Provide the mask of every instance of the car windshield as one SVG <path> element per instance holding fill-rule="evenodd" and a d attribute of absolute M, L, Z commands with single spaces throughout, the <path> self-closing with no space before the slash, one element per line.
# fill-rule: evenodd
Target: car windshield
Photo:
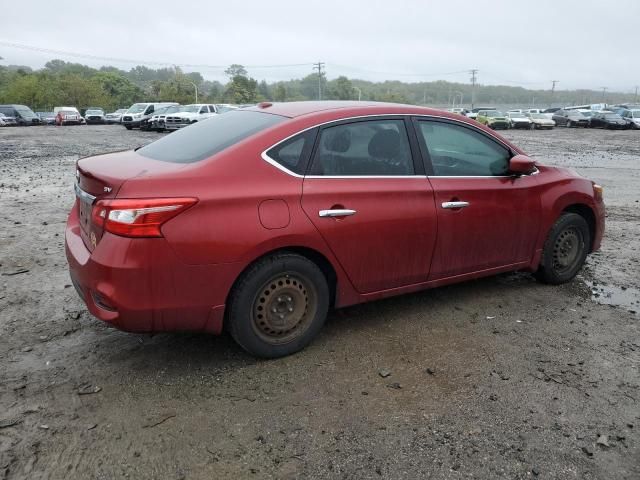
<path fill-rule="evenodd" d="M 143 112 L 146 108 L 148 104 L 144 103 L 136 103 L 131 106 L 126 112 L 127 113 L 136 114 L 134 113 L 139 113 Z"/>
<path fill-rule="evenodd" d="M 86 113 L 88 115 L 102 115 L 103 113 L 103 111 L 101 110 L 87 110 Z"/>
<path fill-rule="evenodd" d="M 127 111 L 127 109 L 119 109 L 114 112 L 115 113 L 126 113 Z"/>
<path fill-rule="evenodd" d="M 183 106 L 183 111 L 186 112 L 198 112 L 201 106 L 199 105 L 189 105 L 184 107 Z"/>
<path fill-rule="evenodd" d="M 509 117 L 512 118 L 518 118 L 523 119 L 527 117 L 524 114 L 516 112 L 511 112 L 510 114 L 509 112 Z"/>
<path fill-rule="evenodd" d="M 586 111 L 588 112 L 578 112 L 587 117 L 592 117 L 594 114 L 594 112 L 590 111 Z"/>
<path fill-rule="evenodd" d="M 574 111 L 570 111 L 572 112 L 569 112 L 569 116 L 584 118 L 586 116 L 583 113 Z"/>
<path fill-rule="evenodd" d="M 216 115 L 180 130 L 137 150 L 140 155 L 157 160 L 176 163 L 193 163 L 209 157 L 259 132 L 286 120 L 286 117 L 261 112 L 236 110 L 223 115 Z"/>
<path fill-rule="evenodd" d="M 608 113 L 610 114 L 604 114 L 604 117 L 607 119 L 615 120 L 619 120 L 623 118 L 620 115 L 612 113 Z"/>
<path fill-rule="evenodd" d="M 237 109 L 232 107 L 226 106 L 222 106 L 218 105 L 217 107 L 218 113 L 223 113 L 228 112 L 234 110 L 236 110 Z"/>
<path fill-rule="evenodd" d="M 181 112 L 182 111 L 184 107 L 180 106 L 168 106 L 161 112 L 159 113 L 166 113 L 166 114 L 170 113 L 174 113 Z"/>
<path fill-rule="evenodd" d="M 34 112 L 28 108 L 26 107 L 15 107 L 16 111 L 22 115 L 20 116 L 27 117 L 31 117 L 35 116 Z"/>
<path fill-rule="evenodd" d="M 534 119 L 544 119 L 548 118 L 544 115 L 536 113 L 532 113 L 531 115 L 530 113 L 530 117 Z"/>
<path fill-rule="evenodd" d="M 482 115 L 489 117 L 501 117 L 505 115 L 503 113 L 498 111 L 493 110 L 491 111 L 487 111 Z"/>
<path fill-rule="evenodd" d="M 632 110 L 631 113 L 632 118 L 640 118 L 640 110 Z"/>

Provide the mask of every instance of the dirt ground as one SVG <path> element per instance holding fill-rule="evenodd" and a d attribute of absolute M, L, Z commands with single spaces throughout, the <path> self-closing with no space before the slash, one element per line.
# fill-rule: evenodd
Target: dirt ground
<path fill-rule="evenodd" d="M 74 161 L 82 156 L 146 144 L 159 135 L 111 126 L 0 128 L 0 479 L 99 479 L 326 478 L 639 479 L 640 471 L 640 132 L 569 130 L 506 132 L 507 136 L 543 162 L 571 167 L 604 185 L 608 209 L 607 230 L 602 251 L 591 256 L 581 277 L 561 287 L 538 285 L 529 274 L 509 274 L 335 311 L 317 341 L 297 355 L 265 362 L 247 356 L 228 338 L 191 334 L 133 335 L 110 329 L 87 313 L 69 281 L 63 247 L 64 224 L 73 201 Z"/>

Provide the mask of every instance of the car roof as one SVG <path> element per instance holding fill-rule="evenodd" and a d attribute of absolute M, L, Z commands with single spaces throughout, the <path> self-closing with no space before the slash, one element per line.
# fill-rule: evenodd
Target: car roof
<path fill-rule="evenodd" d="M 386 114 L 429 115 L 445 117 L 459 120 L 459 115 L 454 115 L 450 112 L 439 109 L 402 104 L 379 102 L 351 101 L 301 101 L 299 102 L 264 102 L 255 106 L 244 108 L 243 111 L 256 111 L 294 118 L 303 116 L 333 112 L 337 119 L 351 116 L 382 115 Z"/>

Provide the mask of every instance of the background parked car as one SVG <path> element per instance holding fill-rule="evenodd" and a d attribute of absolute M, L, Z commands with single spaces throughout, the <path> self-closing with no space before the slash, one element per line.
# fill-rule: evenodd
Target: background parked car
<path fill-rule="evenodd" d="M 530 129 L 535 128 L 535 124 L 533 124 L 530 118 L 523 113 L 515 111 L 511 111 L 506 114 L 510 123 L 510 127 L 516 129 Z"/>
<path fill-rule="evenodd" d="M 473 108 L 468 114 L 467 112 L 467 117 L 474 119 L 476 119 L 479 112 L 482 111 L 496 110 L 496 108 L 492 107 L 476 107 L 478 108 Z"/>
<path fill-rule="evenodd" d="M 552 129 L 556 126 L 555 121 L 547 117 L 547 115 L 542 113 L 526 113 L 525 115 L 530 119 L 533 125 L 533 128 L 538 129 Z"/>
<path fill-rule="evenodd" d="M 506 129 L 510 128 L 510 121 L 507 116 L 503 113 L 499 111 L 495 110 L 484 110 L 479 112 L 478 113 L 476 119 L 479 123 L 483 124 L 493 129 Z"/>
<path fill-rule="evenodd" d="M 558 126 L 575 127 L 581 126 L 582 127 L 588 127 L 589 123 L 589 118 L 584 115 L 580 112 L 575 110 L 566 110 L 560 109 L 554 113 L 552 118 Z"/>
<path fill-rule="evenodd" d="M 627 129 L 631 128 L 630 122 L 626 120 L 618 114 L 611 112 L 597 112 L 592 115 L 590 119 L 589 126 L 593 128 L 622 129 Z"/>
<path fill-rule="evenodd" d="M 85 120 L 87 124 L 105 124 L 105 114 L 103 109 L 99 108 L 89 107 L 85 112 Z"/>
<path fill-rule="evenodd" d="M 168 130 L 174 130 L 188 126 L 188 125 L 210 117 L 219 113 L 215 105 L 207 104 L 191 104 L 183 107 L 181 111 L 171 115 L 167 115 L 165 119 L 165 128 Z"/>
<path fill-rule="evenodd" d="M 113 112 L 105 114 L 105 123 L 108 124 L 114 124 L 119 123 L 121 122 L 121 118 L 124 113 L 126 113 L 127 109 L 123 108 L 124 109 L 119 109 Z"/>
<path fill-rule="evenodd" d="M 15 118 L 7 116 L 2 113 L 0 113 L 0 126 L 17 126 L 17 122 Z"/>
<path fill-rule="evenodd" d="M 165 119 L 167 115 L 175 113 L 182 111 L 184 107 L 180 105 L 172 105 L 157 110 L 155 114 L 149 119 L 149 129 L 156 131 L 165 131 Z"/>
<path fill-rule="evenodd" d="M 55 113 L 51 112 L 36 112 L 41 121 L 41 123 L 49 125 L 55 124 Z"/>
<path fill-rule="evenodd" d="M 138 103 L 134 104 L 128 109 L 126 113 L 122 115 L 121 122 L 125 127 L 126 129 L 139 128 L 142 121 L 151 117 L 157 109 L 172 105 L 178 105 L 178 102 L 153 102 L 149 103 Z"/>
<path fill-rule="evenodd" d="M 15 104 L 9 104 L 5 105 L 0 105 L 0 112 L 9 117 L 14 118 L 18 126 L 24 126 L 37 125 L 41 124 L 40 118 L 27 106 Z"/>
<path fill-rule="evenodd" d="M 56 118 L 57 118 L 57 114 L 61 111 L 71 112 L 75 112 L 79 118 L 79 123 L 84 125 L 85 121 L 85 120 L 83 116 L 81 115 L 79 110 L 75 107 L 71 106 L 63 106 L 59 107 L 54 107 L 54 113 L 56 114 Z M 57 120 L 56 123 L 57 125 Z"/>
<path fill-rule="evenodd" d="M 82 124 L 81 116 L 77 110 L 73 110 L 69 109 L 70 110 L 58 110 L 56 117 L 56 125 L 60 126 L 69 125 L 78 125 Z"/>
<path fill-rule="evenodd" d="M 621 114 L 621 116 L 629 121 L 633 129 L 640 129 L 640 109 L 625 109 Z"/>

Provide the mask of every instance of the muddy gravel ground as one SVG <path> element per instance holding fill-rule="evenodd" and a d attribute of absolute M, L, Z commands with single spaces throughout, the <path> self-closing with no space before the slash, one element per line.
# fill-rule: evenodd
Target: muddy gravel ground
<path fill-rule="evenodd" d="M 73 200 L 74 162 L 81 156 L 137 146 L 155 140 L 158 134 L 130 131 L 117 126 L 0 128 L 0 479 L 98 479 L 325 478 L 640 479 L 640 173 L 640 132 L 572 130 L 505 132 L 507 136 L 543 162 L 571 167 L 604 185 L 608 207 L 607 230 L 602 251 L 590 257 L 583 274 L 571 283 L 557 287 L 538 284 L 526 273 L 504 275 L 335 311 L 319 338 L 305 351 L 284 359 L 263 362 L 247 356 L 229 338 L 192 334 L 133 335 L 110 329 L 87 313 L 69 281 L 63 247 L 63 229 Z"/>

